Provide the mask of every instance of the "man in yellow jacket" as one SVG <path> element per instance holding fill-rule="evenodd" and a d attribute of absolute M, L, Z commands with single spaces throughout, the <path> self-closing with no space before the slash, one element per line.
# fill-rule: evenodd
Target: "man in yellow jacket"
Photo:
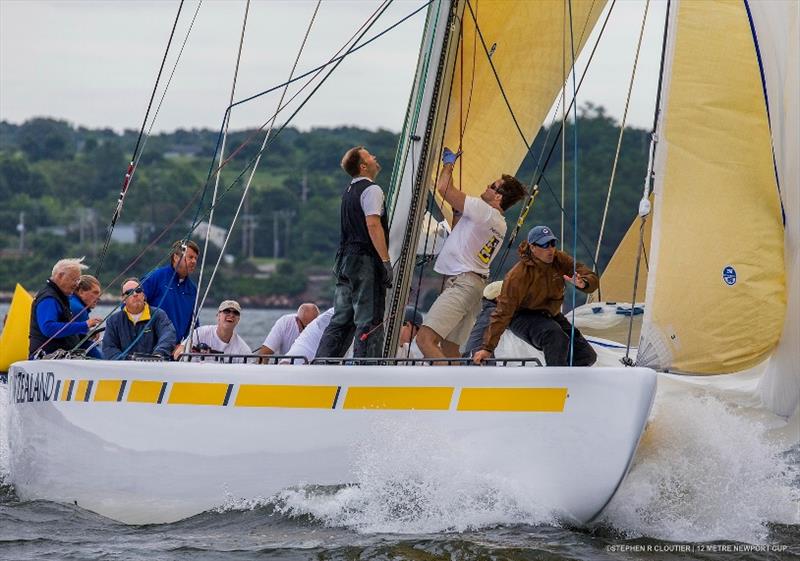
<path fill-rule="evenodd" d="M 557 239 L 548 227 L 539 225 L 531 229 L 527 237 L 527 241 L 520 244 L 519 251 L 520 261 L 506 274 L 496 306 L 484 335 L 481 347 L 472 357 L 477 364 L 490 357 L 505 329 L 510 328 L 513 333 L 533 346 L 543 351 L 547 366 L 591 366 L 597 359 L 596 353 L 577 328 L 573 327 L 561 312 L 567 282 L 588 294 L 598 288 L 599 280 L 596 274 L 580 262 L 576 263 L 570 255 L 555 248 Z M 570 356 L 570 339 L 574 348 Z"/>

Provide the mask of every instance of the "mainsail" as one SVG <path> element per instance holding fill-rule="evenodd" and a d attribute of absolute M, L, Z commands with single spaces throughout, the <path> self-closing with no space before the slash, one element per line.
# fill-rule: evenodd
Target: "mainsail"
<path fill-rule="evenodd" d="M 663 369 L 702 374 L 738 372 L 762 361 L 774 350 L 782 331 L 787 299 L 784 266 L 784 228 L 767 110 L 756 44 L 744 1 L 675 2 L 670 14 L 655 165 L 655 204 L 646 308 L 637 364 Z"/>

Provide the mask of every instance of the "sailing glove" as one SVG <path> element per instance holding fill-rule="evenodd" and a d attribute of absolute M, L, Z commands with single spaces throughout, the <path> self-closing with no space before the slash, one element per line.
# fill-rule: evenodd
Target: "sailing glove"
<path fill-rule="evenodd" d="M 453 153 L 449 148 L 445 147 L 443 151 L 442 160 L 443 164 L 448 165 L 446 164 L 454 165 L 456 161 L 461 154 L 461 151 L 457 152 L 458 153 Z"/>
<path fill-rule="evenodd" d="M 392 288 L 393 284 L 393 269 L 391 261 L 383 261 L 383 282 L 386 288 Z"/>

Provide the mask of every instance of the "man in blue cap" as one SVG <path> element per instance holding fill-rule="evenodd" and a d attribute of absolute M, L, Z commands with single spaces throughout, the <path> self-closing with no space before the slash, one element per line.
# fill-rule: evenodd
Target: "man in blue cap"
<path fill-rule="evenodd" d="M 507 326 L 516 335 L 543 352 L 547 366 L 591 366 L 597 359 L 596 353 L 577 328 L 573 327 L 561 312 L 567 282 L 584 292 L 590 293 L 597 289 L 599 282 L 596 273 L 564 252 L 555 248 L 557 239 L 547 226 L 540 225 L 531 229 L 525 241 L 521 243 L 518 252 L 521 259 L 505 276 L 495 310 L 485 331 L 481 347 L 472 357 L 477 364 L 490 357 Z"/>

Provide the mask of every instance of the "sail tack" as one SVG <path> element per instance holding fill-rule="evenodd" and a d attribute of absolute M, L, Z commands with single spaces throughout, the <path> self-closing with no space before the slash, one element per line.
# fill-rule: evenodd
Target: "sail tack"
<path fill-rule="evenodd" d="M 787 297 L 784 263 L 784 231 L 766 102 L 756 46 L 745 3 L 740 1 L 712 0 L 700 2 L 679 1 L 674 4 L 670 18 L 655 166 L 655 208 L 645 316 L 637 364 L 703 375 L 741 371 L 764 360 L 777 344 L 782 330 Z"/>

